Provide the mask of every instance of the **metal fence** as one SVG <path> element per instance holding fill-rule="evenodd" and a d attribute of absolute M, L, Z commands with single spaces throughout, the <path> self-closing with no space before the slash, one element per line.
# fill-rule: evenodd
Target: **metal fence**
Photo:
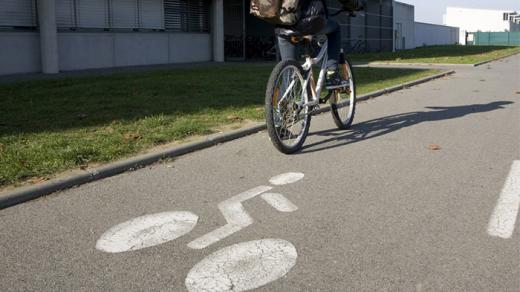
<path fill-rule="evenodd" d="M 509 45 L 513 46 L 516 45 L 520 45 L 520 31 L 518 32 L 475 32 L 467 33 L 466 38 L 466 43 L 469 45 L 505 45 L 505 46 Z"/>

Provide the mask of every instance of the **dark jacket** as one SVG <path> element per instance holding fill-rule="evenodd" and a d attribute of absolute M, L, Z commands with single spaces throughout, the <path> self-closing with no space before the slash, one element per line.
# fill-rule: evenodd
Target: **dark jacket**
<path fill-rule="evenodd" d="M 302 0 L 301 5 L 302 12 L 303 10 L 304 12 L 311 1 L 320 1 L 322 2 L 324 7 L 325 7 L 325 11 L 327 18 L 328 16 L 328 12 L 326 0 Z"/>

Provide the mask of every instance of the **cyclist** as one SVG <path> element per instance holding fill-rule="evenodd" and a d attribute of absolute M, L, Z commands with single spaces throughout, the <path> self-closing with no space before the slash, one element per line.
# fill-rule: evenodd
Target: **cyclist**
<path fill-rule="evenodd" d="M 298 34 L 303 35 L 326 34 L 328 39 L 328 54 L 329 58 L 327 62 L 326 88 L 330 90 L 344 86 L 344 82 L 340 76 L 338 66 L 338 60 L 340 55 L 341 43 L 341 32 L 339 24 L 334 20 L 330 18 L 325 0 L 300 0 L 302 15 L 296 26 L 286 26 L 278 25 L 275 30 L 277 37 L 279 49 L 282 60 L 292 59 L 297 60 L 296 44 L 291 41 L 291 36 Z"/>

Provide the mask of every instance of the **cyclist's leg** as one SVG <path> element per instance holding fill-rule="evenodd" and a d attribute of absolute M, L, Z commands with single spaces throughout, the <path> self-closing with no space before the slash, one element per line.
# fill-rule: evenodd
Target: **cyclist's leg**
<path fill-rule="evenodd" d="M 296 60 L 296 45 L 293 44 L 285 38 L 281 37 L 282 36 L 277 36 L 278 41 L 278 45 L 282 61 L 285 60 Z"/>
<path fill-rule="evenodd" d="M 342 81 L 339 72 L 338 63 L 340 55 L 341 45 L 341 32 L 339 24 L 335 21 L 331 19 L 328 19 L 325 29 L 321 32 L 327 35 L 328 41 L 328 51 L 327 72 L 327 76 L 326 85 L 327 89 L 331 89 L 336 88 L 342 86 Z"/>
<path fill-rule="evenodd" d="M 328 18 L 327 24 L 322 33 L 326 34 L 328 39 L 328 58 L 327 68 L 333 68 L 337 67 L 339 55 L 340 55 L 341 43 L 341 30 L 339 24 L 334 20 Z"/>

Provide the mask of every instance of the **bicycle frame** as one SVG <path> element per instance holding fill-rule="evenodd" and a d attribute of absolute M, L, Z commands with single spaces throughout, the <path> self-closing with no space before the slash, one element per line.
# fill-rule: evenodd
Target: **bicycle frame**
<path fill-rule="evenodd" d="M 316 57 L 314 58 L 308 55 L 306 56 L 306 60 L 302 67 L 306 76 L 304 76 L 303 98 L 302 105 L 300 105 L 300 108 L 304 108 L 319 105 L 319 96 L 318 96 L 323 88 L 327 66 L 328 56 L 327 52 L 328 48 L 328 41 L 325 36 L 325 40 L 322 42 L 318 42 L 318 46 L 321 47 L 320 51 Z M 278 102 L 278 108 L 284 99 L 285 100 L 287 96 L 291 91 L 296 81 L 292 80 L 282 97 Z M 322 61 L 321 67 L 317 82 L 315 82 L 314 75 L 312 70 L 312 66 L 320 62 Z M 309 94 L 308 89 L 310 84 L 311 92 L 311 98 L 309 98 Z"/>
<path fill-rule="evenodd" d="M 314 59 L 310 56 L 306 56 L 306 62 L 302 66 L 302 67 L 306 74 L 304 86 L 303 90 L 304 92 L 303 97 L 304 95 L 305 102 L 302 107 L 314 106 L 319 104 L 319 96 L 323 88 L 327 66 L 328 56 L 327 52 L 328 48 L 328 41 L 326 37 L 323 43 L 318 42 L 318 46 L 322 47 L 321 48 L 319 53 Z M 320 71 L 317 82 L 316 83 L 314 79 L 314 75 L 311 67 L 321 61 L 322 63 Z M 309 96 L 308 91 L 309 84 L 310 84 L 311 94 L 311 100 L 309 100 Z"/>

